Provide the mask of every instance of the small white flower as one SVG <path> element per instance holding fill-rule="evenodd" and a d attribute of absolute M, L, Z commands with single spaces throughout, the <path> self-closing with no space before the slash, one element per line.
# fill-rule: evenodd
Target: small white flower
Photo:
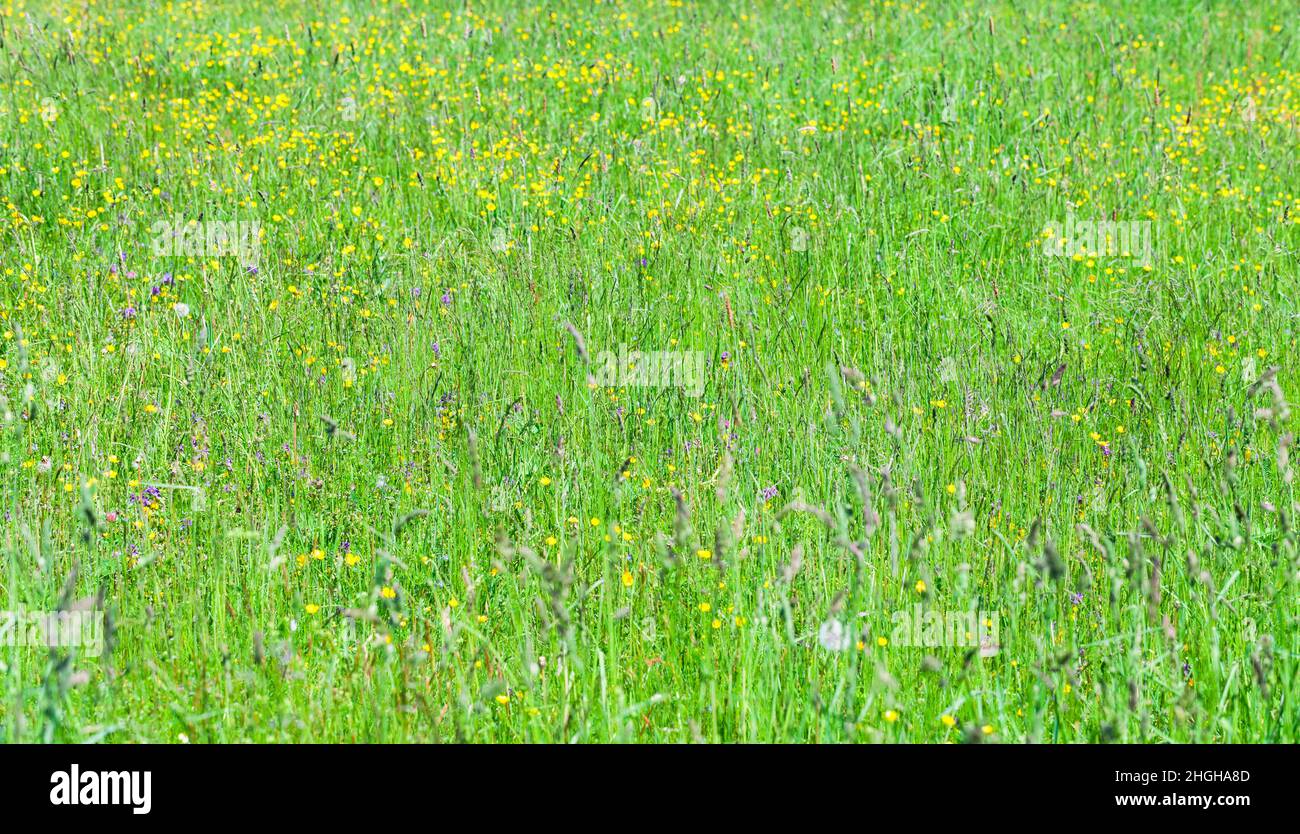
<path fill-rule="evenodd" d="M 838 620 L 827 620 L 821 624 L 818 637 L 820 645 L 828 651 L 839 652 L 847 650 L 850 644 L 850 640 L 845 630 L 844 624 Z"/>
<path fill-rule="evenodd" d="M 173 305 L 174 312 L 181 318 L 185 318 L 190 313 L 190 309 L 188 305 L 182 302 L 178 302 Z"/>

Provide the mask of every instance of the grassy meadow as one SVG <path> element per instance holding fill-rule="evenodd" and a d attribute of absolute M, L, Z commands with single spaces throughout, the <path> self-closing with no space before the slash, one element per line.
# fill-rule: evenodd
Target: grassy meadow
<path fill-rule="evenodd" d="M 0 0 L 0 607 L 10 612 L 81 612 L 102 625 L 102 647 L 30 645 L 11 617 L 0 641 L 0 739 L 10 742 L 1300 742 L 1300 505 L 1294 475 L 1300 200 L 1300 53 L 1295 2 L 577 2 Z"/>

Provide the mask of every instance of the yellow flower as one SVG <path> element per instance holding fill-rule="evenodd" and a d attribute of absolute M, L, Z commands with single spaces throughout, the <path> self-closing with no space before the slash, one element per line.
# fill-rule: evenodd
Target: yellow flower
<path fill-rule="evenodd" d="M 927 588 L 926 583 L 922 580 L 918 580 L 915 585 L 915 590 L 918 594 L 922 594 L 926 592 Z"/>
<path fill-rule="evenodd" d="M 510 700 L 508 695 L 503 693 L 496 696 L 495 700 L 500 704 L 504 706 L 509 704 Z"/>
<path fill-rule="evenodd" d="M 629 571 L 624 571 L 621 578 L 622 584 L 626 587 L 631 588 L 634 582 L 633 574 Z"/>
<path fill-rule="evenodd" d="M 312 615 L 317 614 L 320 609 L 320 605 L 314 604 L 308 604 L 304 607 L 307 614 Z"/>
<path fill-rule="evenodd" d="M 698 549 L 697 552 L 697 556 L 701 559 L 711 559 L 712 555 L 711 551 L 704 549 Z"/>
<path fill-rule="evenodd" d="M 941 718 L 942 723 L 947 727 L 950 728 L 956 724 L 956 720 L 951 715 L 945 714 Z"/>
<path fill-rule="evenodd" d="M 887 722 L 892 723 L 896 722 L 899 716 L 898 712 L 892 709 L 884 711 L 884 717 Z"/>
<path fill-rule="evenodd" d="M 548 477 L 542 476 L 539 481 L 542 487 L 548 486 L 552 483 L 551 479 Z"/>
<path fill-rule="evenodd" d="M 381 590 L 381 596 L 387 599 L 391 599 L 395 598 L 396 594 L 394 589 L 388 586 L 384 586 Z"/>

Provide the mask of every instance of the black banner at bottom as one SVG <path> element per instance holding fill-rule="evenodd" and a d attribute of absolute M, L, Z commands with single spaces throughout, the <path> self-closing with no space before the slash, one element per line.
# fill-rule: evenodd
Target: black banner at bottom
<path fill-rule="evenodd" d="M 0 746 L 0 809 L 57 822 L 109 817 L 128 825 L 157 821 L 270 822 L 282 817 L 297 824 L 361 822 L 443 805 L 452 808 L 488 803 L 492 823 L 535 821 L 540 808 L 575 804 L 586 816 L 607 810 L 625 820 L 630 811 L 660 813 L 693 795 L 705 814 L 732 823 L 751 814 L 767 814 L 777 805 L 842 813 L 842 800 L 922 813 L 928 819 L 950 813 L 957 818 L 1001 805 L 1022 812 L 1038 810 L 1070 819 L 1199 813 L 1205 820 L 1229 821 L 1254 812 L 1285 813 L 1293 799 L 1290 748 L 1257 746 L 917 746 L 653 747 L 203 746 Z M 705 819 L 692 810 L 693 823 Z"/>

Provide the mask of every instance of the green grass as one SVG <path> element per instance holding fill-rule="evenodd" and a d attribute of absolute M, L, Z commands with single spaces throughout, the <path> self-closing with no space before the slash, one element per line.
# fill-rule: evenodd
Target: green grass
<path fill-rule="evenodd" d="M 0 193 L 3 197 L 0 369 L 0 588 L 9 609 L 50 610 L 96 596 L 110 623 L 105 653 L 0 646 L 0 738 L 9 741 L 807 741 L 1300 741 L 1297 514 L 1288 394 L 1296 390 L 1299 82 L 1294 3 L 767 3 L 557 2 L 544 4 L 207 2 L 7 3 L 0 10 Z M 176 219 L 260 223 L 257 272 L 233 256 L 155 256 L 153 226 Z M 1045 256 L 1044 231 L 1069 219 L 1150 223 L 1154 258 Z M 597 356 L 620 347 L 704 356 L 704 388 L 596 385 Z M 997 653 L 961 645 L 899 646 L 895 618 L 914 612 L 997 616 Z"/>

